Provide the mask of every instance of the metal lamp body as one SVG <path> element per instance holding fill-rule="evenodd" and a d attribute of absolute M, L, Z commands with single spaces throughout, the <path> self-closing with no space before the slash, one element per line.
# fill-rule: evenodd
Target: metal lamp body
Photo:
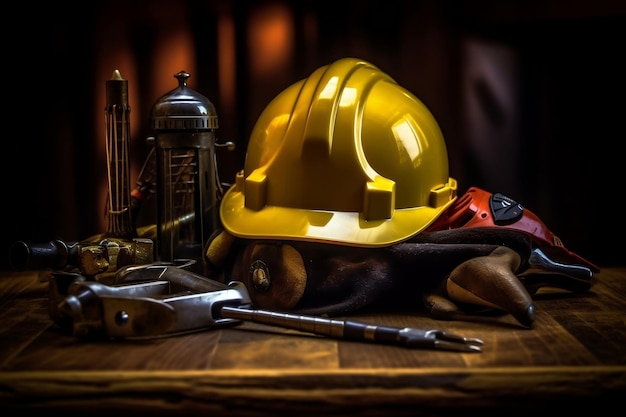
<path fill-rule="evenodd" d="M 157 216 L 156 257 L 161 261 L 172 261 L 180 259 L 192 259 L 197 261 L 197 272 L 201 272 L 203 246 L 218 225 L 219 208 L 217 171 L 215 152 L 215 131 L 217 127 L 217 117 L 213 106 L 208 99 L 187 87 L 186 80 L 189 74 L 182 72 L 174 76 L 179 80 L 179 87 L 158 100 L 152 111 L 151 122 L 154 133 L 153 143 L 156 152 L 156 182 Z"/>
<path fill-rule="evenodd" d="M 157 244 L 160 260 L 169 261 L 176 259 L 200 259 L 203 244 L 217 227 L 217 200 L 215 168 L 214 136 L 212 132 L 190 133 L 162 133 L 155 138 L 157 165 Z M 191 143 L 184 144 L 192 141 L 200 142 L 195 145 Z"/>

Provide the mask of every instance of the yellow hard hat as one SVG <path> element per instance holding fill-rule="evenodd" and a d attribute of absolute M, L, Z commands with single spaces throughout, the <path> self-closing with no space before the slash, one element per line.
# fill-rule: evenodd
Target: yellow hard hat
<path fill-rule="evenodd" d="M 309 77 L 286 88 L 269 103 L 256 122 L 249 139 L 244 167 L 236 176 L 236 182 L 225 194 L 220 205 L 220 216 L 224 228 L 235 236 L 253 239 L 277 239 L 310 241 L 368 247 L 390 245 L 407 239 L 427 228 L 457 197 L 457 183 L 449 174 L 446 146 L 438 124 L 422 102 L 371 63 L 352 58 L 344 58 L 316 70 Z"/>

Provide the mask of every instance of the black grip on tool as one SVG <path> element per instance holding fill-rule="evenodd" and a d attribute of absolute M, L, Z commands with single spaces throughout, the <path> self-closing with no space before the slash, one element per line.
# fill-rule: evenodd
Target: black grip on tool
<path fill-rule="evenodd" d="M 344 324 L 344 338 L 355 340 L 367 340 L 381 343 L 398 344 L 399 340 L 399 329 L 397 328 L 381 326 L 369 325 L 352 321 L 346 321 Z"/>
<path fill-rule="evenodd" d="M 63 269 L 68 266 L 75 265 L 78 259 L 79 246 L 79 242 L 66 242 L 59 240 L 52 240 L 48 242 L 31 244 L 21 241 L 14 242 L 10 248 L 9 253 L 9 262 L 11 267 L 17 270 L 36 269 L 44 269 L 48 268 L 57 269 Z"/>

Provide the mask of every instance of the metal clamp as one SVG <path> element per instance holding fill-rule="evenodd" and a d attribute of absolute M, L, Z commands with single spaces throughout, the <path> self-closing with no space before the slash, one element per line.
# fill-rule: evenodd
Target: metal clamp
<path fill-rule="evenodd" d="M 243 320 L 291 329 L 334 338 L 394 345 L 417 349 L 433 349 L 463 352 L 480 352 L 483 341 L 475 338 L 467 338 L 433 329 L 400 328 L 367 324 L 351 321 L 252 309 L 251 299 L 243 283 L 234 281 L 227 285 L 184 269 L 185 263 L 177 266 L 173 264 L 151 264 L 121 268 L 116 275 L 116 284 L 109 286 L 96 281 L 88 281 L 77 275 L 56 274 L 51 279 L 51 315 L 57 323 L 71 327 L 73 334 L 79 337 L 131 338 L 160 336 L 239 324 Z"/>
<path fill-rule="evenodd" d="M 54 298 L 56 305 L 51 307 L 53 319 L 65 326 L 70 326 L 74 335 L 84 338 L 102 337 L 109 338 L 126 338 L 151 337 L 168 334 L 209 329 L 222 326 L 239 324 L 239 320 L 219 315 L 222 306 L 242 307 L 249 306 L 251 302 L 245 286 L 238 282 L 227 285 L 208 279 L 200 275 L 171 264 L 149 264 L 138 267 L 134 266 L 120 269 L 116 275 L 116 281 L 125 281 L 112 285 L 106 285 L 100 282 L 75 279 L 68 285 L 64 296 L 58 296 Z M 53 275 L 53 280 L 58 280 L 61 276 Z"/>

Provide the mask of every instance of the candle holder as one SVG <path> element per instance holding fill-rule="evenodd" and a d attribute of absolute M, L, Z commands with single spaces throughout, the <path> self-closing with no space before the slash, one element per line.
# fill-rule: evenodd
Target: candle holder
<path fill-rule="evenodd" d="M 108 224 L 105 236 L 111 238 L 116 238 L 129 240 L 136 236 L 134 224 L 130 207 L 130 169 L 129 160 L 130 138 L 130 107 L 128 103 L 128 81 L 122 78 L 120 71 L 115 69 L 110 79 L 106 81 L 106 105 L 105 109 L 106 127 L 106 149 L 108 174 L 107 215 Z"/>

